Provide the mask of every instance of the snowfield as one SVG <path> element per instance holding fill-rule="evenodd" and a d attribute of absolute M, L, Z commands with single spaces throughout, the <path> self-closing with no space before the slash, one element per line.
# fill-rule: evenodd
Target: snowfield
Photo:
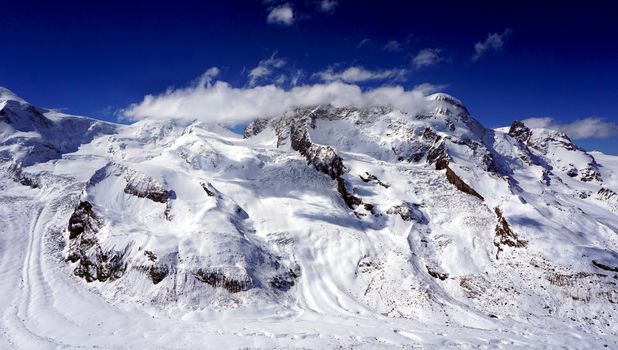
<path fill-rule="evenodd" d="M 324 106 L 292 109 L 280 116 L 265 116 L 249 125 L 243 137 L 213 124 L 143 120 L 131 125 L 112 124 L 35 107 L 5 89 L 0 91 L 0 349 L 102 348 L 107 349 L 332 348 L 618 348 L 618 157 L 582 150 L 564 134 L 553 130 L 532 129 L 517 121 L 509 128 L 488 130 L 471 117 L 461 102 L 443 93 L 426 97 L 433 109 L 415 116 L 382 105 L 364 109 Z"/>

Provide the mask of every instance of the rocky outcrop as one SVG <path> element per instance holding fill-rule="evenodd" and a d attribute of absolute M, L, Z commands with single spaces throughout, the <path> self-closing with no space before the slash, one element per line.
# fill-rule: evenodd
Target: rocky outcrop
<path fill-rule="evenodd" d="M 209 188 L 208 184 L 204 182 L 200 182 L 200 184 L 202 188 L 206 193 L 209 197 L 211 197 L 215 195 L 214 191 L 213 191 Z"/>
<path fill-rule="evenodd" d="M 214 288 L 223 288 L 232 293 L 236 293 L 249 290 L 255 287 L 254 279 L 249 275 L 245 269 L 237 268 L 204 268 L 196 270 L 193 274 L 195 278 L 204 283 L 208 284 Z"/>
<path fill-rule="evenodd" d="M 599 268 L 607 271 L 618 272 L 618 266 L 614 266 L 614 267 L 604 264 L 595 260 L 592 260 L 592 264 L 597 267 Z"/>
<path fill-rule="evenodd" d="M 413 221 L 420 224 L 426 224 L 429 222 L 423 213 L 419 210 L 419 205 L 407 202 L 403 202 L 402 204 L 398 205 L 392 207 L 387 210 L 387 214 L 395 215 L 399 215 L 403 221 Z"/>
<path fill-rule="evenodd" d="M 432 146 L 429 150 L 427 154 L 427 160 L 428 164 L 435 164 L 436 170 L 440 170 L 448 168 L 448 165 L 451 160 L 447 153 L 444 141 L 439 138 Z"/>
<path fill-rule="evenodd" d="M 31 174 L 24 172 L 21 166 L 17 164 L 13 163 L 8 169 L 8 173 L 14 181 L 28 187 L 35 189 L 40 187 L 39 179 L 35 176 Z"/>
<path fill-rule="evenodd" d="M 148 269 L 148 274 L 154 285 L 156 285 L 159 283 L 168 275 L 169 271 L 169 267 L 165 265 L 158 265 L 154 264 Z"/>
<path fill-rule="evenodd" d="M 337 189 L 341 196 L 344 201 L 349 208 L 353 210 L 358 206 L 363 203 L 362 199 L 353 195 L 351 191 L 349 191 L 347 187 L 344 179 L 340 177 L 336 178 L 337 184 Z"/>
<path fill-rule="evenodd" d="M 511 126 L 508 132 L 508 135 L 515 138 L 525 144 L 528 142 L 532 133 L 531 131 L 523 122 L 519 121 L 514 121 Z"/>
<path fill-rule="evenodd" d="M 476 197 L 482 201 L 485 199 L 481 195 L 463 181 L 451 168 L 447 166 L 446 169 L 446 176 L 448 181 L 455 186 L 458 190 Z"/>
<path fill-rule="evenodd" d="M 607 201 L 612 199 L 616 200 L 618 198 L 613 190 L 602 187 L 602 188 L 597 191 L 596 198 L 603 201 Z"/>
<path fill-rule="evenodd" d="M 312 165 L 315 169 L 328 175 L 334 180 L 344 174 L 345 169 L 342 158 L 337 155 L 334 149 L 330 146 L 319 145 L 312 143 L 305 127 L 304 126 L 292 125 L 290 132 L 291 147 L 304 156 L 308 164 Z"/>
<path fill-rule="evenodd" d="M 598 166 L 595 161 L 591 163 L 587 164 L 587 166 L 579 171 L 581 181 L 586 182 L 596 181 L 601 182 L 603 181 L 600 173 L 598 170 Z"/>
<path fill-rule="evenodd" d="M 428 274 L 434 278 L 442 280 L 446 280 L 448 278 L 448 274 L 446 273 L 441 273 L 436 270 L 431 268 L 430 266 L 426 265 L 426 267 Z"/>
<path fill-rule="evenodd" d="M 391 186 L 381 181 L 374 175 L 367 172 L 366 171 L 364 175 L 359 175 L 360 179 L 364 182 L 369 183 L 367 182 L 372 182 L 376 183 L 381 186 L 385 188 L 389 188 Z"/>
<path fill-rule="evenodd" d="M 173 191 L 168 191 L 151 178 L 142 178 L 128 177 L 124 192 L 141 198 L 146 198 L 159 203 L 167 203 L 168 200 L 174 197 Z"/>
<path fill-rule="evenodd" d="M 279 291 L 285 292 L 292 288 L 295 284 L 295 280 L 300 277 L 300 267 L 295 265 L 294 269 L 290 269 L 282 274 L 275 276 L 271 279 L 269 283 L 271 287 Z"/>
<path fill-rule="evenodd" d="M 516 248 L 522 248 L 527 246 L 527 242 L 520 239 L 516 233 L 512 231 L 500 208 L 496 207 L 495 211 L 498 221 L 496 226 L 495 231 L 494 245 L 497 247 L 496 258 L 498 258 L 499 253 L 504 249 L 501 247 L 505 245 Z"/>
<path fill-rule="evenodd" d="M 258 119 L 248 124 L 248 125 L 245 129 L 243 137 L 246 139 L 247 138 L 257 135 L 263 131 L 267 127 L 269 123 L 269 119 Z"/>
<path fill-rule="evenodd" d="M 69 252 L 67 260 L 78 265 L 74 269 L 75 275 L 84 279 L 88 282 L 114 280 L 121 277 L 126 269 L 126 265 L 124 261 L 125 252 L 111 250 L 103 250 L 98 243 L 97 234 L 102 225 L 102 221 L 95 213 L 91 204 L 86 201 L 81 201 L 69 219 L 68 231 L 69 235 Z"/>

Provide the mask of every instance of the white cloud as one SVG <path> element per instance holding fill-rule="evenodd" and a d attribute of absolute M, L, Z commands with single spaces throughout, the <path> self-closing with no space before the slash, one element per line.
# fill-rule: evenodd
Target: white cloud
<path fill-rule="evenodd" d="M 267 59 L 261 60 L 256 67 L 250 70 L 248 75 L 249 79 L 249 85 L 253 86 L 256 85 L 259 80 L 271 75 L 275 69 L 279 69 L 283 67 L 287 62 L 283 59 L 276 57 L 276 51 Z"/>
<path fill-rule="evenodd" d="M 285 89 L 272 85 L 242 88 L 236 88 L 222 81 L 200 85 L 194 85 L 179 89 L 170 89 L 160 95 L 148 95 L 139 103 L 134 104 L 123 110 L 122 116 L 130 120 L 137 120 L 146 118 L 157 119 L 197 120 L 206 122 L 232 125 L 244 123 L 259 117 L 270 117 L 279 115 L 293 107 L 299 106 L 332 105 L 336 107 L 352 106 L 363 107 L 378 105 L 390 105 L 405 112 L 415 114 L 424 112 L 433 105 L 423 92 L 428 88 L 407 90 L 400 86 L 391 86 L 365 90 L 356 85 L 338 82 L 301 86 Z"/>
<path fill-rule="evenodd" d="M 295 19 L 294 15 L 294 11 L 289 3 L 286 3 L 279 6 L 272 8 L 269 13 L 267 17 L 267 23 L 286 25 L 284 26 L 289 26 L 293 24 Z"/>
<path fill-rule="evenodd" d="M 335 0 L 321 0 L 319 3 L 319 9 L 321 12 L 328 13 L 333 13 L 335 9 L 338 5 L 338 2 Z"/>
<path fill-rule="evenodd" d="M 428 83 L 420 83 L 422 84 L 415 85 L 413 90 L 418 91 L 425 95 L 427 95 L 442 91 L 448 87 L 448 84 L 436 85 Z"/>
<path fill-rule="evenodd" d="M 361 40 L 356 47 L 356 49 L 359 49 L 368 45 L 371 41 L 369 38 L 365 38 Z"/>
<path fill-rule="evenodd" d="M 314 74 L 314 76 L 323 81 L 329 82 L 334 81 L 341 81 L 355 83 L 376 80 L 385 80 L 387 79 L 400 80 L 404 79 L 408 71 L 404 69 L 378 70 L 369 70 L 362 68 L 364 67 L 353 66 L 342 71 L 336 72 L 331 68 Z"/>
<path fill-rule="evenodd" d="M 497 51 L 502 49 L 504 45 L 506 37 L 512 33 L 512 30 L 507 28 L 502 34 L 497 33 L 492 33 L 488 34 L 487 39 L 482 42 L 477 42 L 474 47 L 475 53 L 472 57 L 472 61 L 477 61 L 482 57 L 489 51 Z"/>
<path fill-rule="evenodd" d="M 550 117 L 544 117 L 540 118 L 529 118 L 522 121 L 526 126 L 533 128 L 544 128 L 558 130 L 564 132 L 573 139 L 606 138 L 618 135 L 618 124 L 614 122 L 608 121 L 598 117 L 590 117 L 577 120 L 570 123 L 561 123 Z"/>
<path fill-rule="evenodd" d="M 396 40 L 392 40 L 388 42 L 387 42 L 383 48 L 383 50 L 394 52 L 399 51 L 402 49 L 401 44 Z"/>
<path fill-rule="evenodd" d="M 416 69 L 418 69 L 434 65 L 444 60 L 440 55 L 441 50 L 437 48 L 425 48 L 427 49 L 420 50 L 417 54 L 412 61 Z"/>
<path fill-rule="evenodd" d="M 211 83 L 212 79 L 219 75 L 220 71 L 218 67 L 214 67 L 210 68 L 204 73 L 200 76 L 196 82 L 197 85 L 203 85 Z"/>

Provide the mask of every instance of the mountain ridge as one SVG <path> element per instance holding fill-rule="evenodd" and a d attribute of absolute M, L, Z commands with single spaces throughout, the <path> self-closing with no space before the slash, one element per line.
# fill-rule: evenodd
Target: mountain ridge
<path fill-rule="evenodd" d="M 365 346 L 419 342 L 434 347 L 439 341 L 434 334 L 419 339 L 402 335 L 428 327 L 457 330 L 471 340 L 506 333 L 519 344 L 559 344 L 545 337 L 551 331 L 579 344 L 615 344 L 618 294 L 615 271 L 618 266 L 618 175 L 615 157 L 585 151 L 560 132 L 530 128 L 516 121 L 507 129 L 487 129 L 472 117 L 462 102 L 446 94 L 431 94 L 432 110 L 415 116 L 383 105 L 367 108 L 322 106 L 295 108 L 281 115 L 251 122 L 242 136 L 197 121 L 186 126 L 173 122 L 144 120 L 131 125 L 105 123 L 32 107 L 2 90 L 0 105 L 0 183 L 3 220 L 7 237 L 40 260 L 38 265 L 23 264 L 15 250 L 4 247 L 1 267 L 13 266 L 25 276 L 42 273 L 47 284 L 30 284 L 29 290 L 51 290 L 41 296 L 48 304 L 60 303 L 52 295 L 67 288 L 73 297 L 60 309 L 31 305 L 27 294 L 14 290 L 0 310 L 8 315 L 11 304 L 23 315 L 34 316 L 34 311 L 71 319 L 72 324 L 84 326 L 86 321 L 67 304 L 86 292 L 98 311 L 103 304 L 125 314 L 138 306 L 154 317 L 152 327 L 161 327 L 161 318 L 177 319 L 179 335 L 195 324 L 186 320 L 202 316 L 218 321 L 228 313 L 239 319 L 268 320 L 265 325 L 252 324 L 262 331 L 272 326 L 291 336 L 299 331 L 272 322 L 272 317 L 295 323 L 321 318 L 343 325 L 334 329 L 312 323 L 308 325 L 331 345 L 355 323 L 371 324 L 376 329 L 358 341 Z M 26 323 L 56 340 L 59 336 L 46 320 L 27 317 Z M 33 251 L 27 244 L 32 238 L 43 242 L 41 249 Z M 12 320 L 3 326 L 15 332 L 23 322 Z M 255 336 L 240 329 L 239 345 Z M 538 327 L 530 337 L 522 330 Z M 8 282 L 19 277 L 6 273 Z M 393 334 L 394 325 L 404 333 Z M 471 323 L 478 331 L 465 330 Z M 290 344 L 273 340 L 270 345 Z"/>

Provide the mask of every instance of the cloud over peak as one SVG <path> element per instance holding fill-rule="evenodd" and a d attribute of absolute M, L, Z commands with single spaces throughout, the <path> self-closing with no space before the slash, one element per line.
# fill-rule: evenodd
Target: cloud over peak
<path fill-rule="evenodd" d="M 570 123 L 562 123 L 550 117 L 543 117 L 539 118 L 529 118 L 522 121 L 526 126 L 534 128 L 543 128 L 556 130 L 564 132 L 573 139 L 599 139 L 612 137 L 618 135 L 618 124 L 614 122 L 604 120 L 603 118 L 595 117 L 589 117 L 576 120 Z"/>
<path fill-rule="evenodd" d="M 404 69 L 374 70 L 368 70 L 359 66 L 353 66 L 344 70 L 336 72 L 332 67 L 320 72 L 314 74 L 313 76 L 325 82 L 340 81 L 352 83 L 380 80 L 386 80 L 390 79 L 398 81 L 404 79 L 408 72 Z"/>
<path fill-rule="evenodd" d="M 267 85 L 243 88 L 237 88 L 224 81 L 212 81 L 212 74 L 218 70 L 212 69 L 210 74 L 204 75 L 209 79 L 199 79 L 200 84 L 178 89 L 169 89 L 160 95 L 148 95 L 139 103 L 134 104 L 123 110 L 122 116 L 130 120 L 157 119 L 197 120 L 205 122 L 234 125 L 248 122 L 259 117 L 272 117 L 283 113 L 293 107 L 302 107 L 320 105 L 331 105 L 336 107 L 355 106 L 361 108 L 376 105 L 390 105 L 405 112 L 413 114 L 425 112 L 431 104 L 424 94 L 429 90 L 426 85 L 408 91 L 400 86 L 389 86 L 365 90 L 357 85 L 336 81 L 320 84 L 304 85 L 286 89 L 272 85 Z"/>
<path fill-rule="evenodd" d="M 472 61 L 477 61 L 484 56 L 487 52 L 492 51 L 498 51 L 502 49 L 505 43 L 506 38 L 512 33 L 511 29 L 507 28 L 502 34 L 496 33 L 498 32 L 488 34 L 487 38 L 481 42 L 477 42 L 474 46 L 475 53 L 472 57 Z"/>
<path fill-rule="evenodd" d="M 286 3 L 275 7 L 271 9 L 267 17 L 267 22 L 273 24 L 278 24 L 286 26 L 289 26 L 293 24 L 295 20 L 294 12 L 291 5 L 288 3 Z"/>

